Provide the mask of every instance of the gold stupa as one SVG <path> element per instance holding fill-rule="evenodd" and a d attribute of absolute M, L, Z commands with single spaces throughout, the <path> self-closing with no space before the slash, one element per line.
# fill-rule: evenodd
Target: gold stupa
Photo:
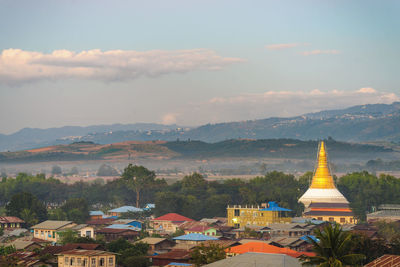
<path fill-rule="evenodd" d="M 336 187 L 332 176 L 329 169 L 327 156 L 326 149 L 324 141 L 321 141 L 319 145 L 318 155 L 317 159 L 317 163 L 312 180 L 311 184 L 309 188 L 299 200 L 300 203 L 301 201 L 307 208 L 311 202 L 337 203 L 349 203 L 346 198 L 342 195 Z"/>
<path fill-rule="evenodd" d="M 310 188 L 321 189 L 331 189 L 336 188 L 334 184 L 333 178 L 330 172 L 328 164 L 326 151 L 324 141 L 321 141 L 319 147 L 319 151 L 317 161 L 317 166 L 315 172 L 313 176 L 312 181 Z"/>

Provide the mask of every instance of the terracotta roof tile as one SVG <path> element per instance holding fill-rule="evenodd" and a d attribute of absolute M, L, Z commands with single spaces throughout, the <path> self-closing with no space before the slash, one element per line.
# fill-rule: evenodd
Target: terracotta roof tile
<path fill-rule="evenodd" d="M 162 216 L 158 217 L 154 219 L 151 220 L 156 221 L 173 221 L 177 222 L 190 221 L 194 221 L 194 220 L 181 215 L 176 213 L 169 213 Z"/>

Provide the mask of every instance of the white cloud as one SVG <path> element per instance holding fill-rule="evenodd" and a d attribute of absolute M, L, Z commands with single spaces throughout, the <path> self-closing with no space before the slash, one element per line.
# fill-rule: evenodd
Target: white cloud
<path fill-rule="evenodd" d="M 129 50 L 118 50 L 102 51 L 97 49 L 79 52 L 80 53 L 66 50 L 57 50 L 47 54 L 39 52 L 26 51 L 19 49 L 5 49 L 0 55 L 0 83 L 20 83 L 37 80 L 55 80 L 68 78 L 89 79 L 107 81 L 114 81 L 134 79 L 142 76 L 153 77 L 173 73 L 183 73 L 198 70 L 219 70 L 228 65 L 245 61 L 243 59 L 230 57 L 225 57 L 218 55 L 215 51 L 207 49 L 176 50 L 174 51 L 158 50 L 144 51 L 144 52 Z"/>
<path fill-rule="evenodd" d="M 171 125 L 171 124 L 175 124 L 177 121 L 177 115 L 179 114 L 173 113 L 168 113 L 164 115 L 163 114 L 162 120 L 162 124 Z"/>
<path fill-rule="evenodd" d="M 278 50 L 290 48 L 301 46 L 306 46 L 311 45 L 308 43 L 283 43 L 279 44 L 271 44 L 264 47 L 270 50 Z"/>
<path fill-rule="evenodd" d="M 305 51 L 300 53 L 300 54 L 305 56 L 314 55 L 332 54 L 338 54 L 342 53 L 338 50 L 332 49 L 334 50 L 319 50 Z"/>
<path fill-rule="evenodd" d="M 215 97 L 206 102 L 200 103 L 193 103 L 179 111 L 181 115 L 177 117 L 177 123 L 189 125 L 197 124 L 244 120 L 258 119 L 272 117 L 290 117 L 312 112 L 317 112 L 323 110 L 338 109 L 358 105 L 381 103 L 389 104 L 396 101 L 400 101 L 400 96 L 393 93 L 382 92 L 371 88 L 360 88 L 362 89 L 352 91 L 338 90 L 324 91 L 317 89 L 309 91 L 267 91 L 263 93 L 253 94 L 243 94 L 230 97 Z M 201 118 L 197 122 L 193 118 Z"/>

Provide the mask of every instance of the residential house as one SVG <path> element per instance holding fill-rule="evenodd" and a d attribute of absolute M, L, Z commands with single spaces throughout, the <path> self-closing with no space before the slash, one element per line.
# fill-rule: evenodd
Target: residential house
<path fill-rule="evenodd" d="M 213 227 L 205 226 L 196 226 L 185 230 L 185 234 L 196 233 L 211 236 L 216 236 L 217 234 L 217 229 Z"/>
<path fill-rule="evenodd" d="M 89 226 L 95 227 L 93 228 L 97 229 L 100 229 L 105 227 L 106 226 L 113 224 L 113 223 L 115 220 L 115 218 L 101 218 L 103 219 L 90 220 L 85 223 Z"/>
<path fill-rule="evenodd" d="M 135 241 L 138 237 L 140 233 L 138 231 L 131 229 L 125 229 L 127 228 L 122 229 L 108 228 L 104 228 L 95 231 L 96 235 L 100 234 L 104 236 L 107 243 L 118 239 L 123 238 L 129 241 Z"/>
<path fill-rule="evenodd" d="M 144 223 L 138 220 L 130 219 L 119 219 L 115 220 L 112 224 L 119 224 L 128 225 L 141 229 L 142 227 L 142 223 Z"/>
<path fill-rule="evenodd" d="M 34 238 L 36 238 L 48 241 L 55 242 L 59 242 L 60 238 L 59 233 L 60 232 L 67 229 L 70 229 L 77 225 L 77 224 L 71 221 L 62 221 L 48 220 L 31 227 L 33 230 Z"/>
<path fill-rule="evenodd" d="M 396 204 L 384 204 L 379 206 L 378 205 L 378 210 L 374 212 L 367 214 L 367 220 L 368 222 L 372 222 L 380 220 L 391 222 L 392 221 L 396 221 L 400 220 L 400 205 Z"/>
<path fill-rule="evenodd" d="M 218 238 L 217 237 L 209 236 L 201 234 L 195 233 L 191 233 L 189 234 L 188 234 L 180 236 L 173 238 L 177 243 L 183 243 L 192 244 L 196 245 L 201 243 L 202 242 L 212 240 L 218 240 Z"/>
<path fill-rule="evenodd" d="M 129 212 L 142 212 L 143 210 L 139 208 L 132 206 L 121 206 L 123 207 L 116 208 L 108 211 L 109 216 L 112 216 L 119 217 L 123 214 Z"/>
<path fill-rule="evenodd" d="M 0 216 L 0 228 L 6 229 L 19 228 L 23 227 L 24 221 L 17 217 L 11 216 Z"/>
<path fill-rule="evenodd" d="M 14 241 L 8 244 L 3 244 L 6 245 L 10 245 L 14 246 L 16 250 L 32 251 L 39 248 L 42 248 L 42 245 L 39 243 L 34 241 L 30 241 L 17 239 L 17 240 Z"/>
<path fill-rule="evenodd" d="M 148 254 L 152 255 L 152 254 L 156 253 L 158 254 L 167 252 L 171 250 L 171 249 L 175 244 L 176 243 L 172 241 L 165 238 L 146 237 L 146 238 L 137 241 L 135 242 L 140 242 L 147 243 L 149 246 Z"/>
<path fill-rule="evenodd" d="M 244 227 L 248 225 L 266 226 L 271 223 L 288 223 L 292 220 L 289 214 L 290 210 L 285 208 L 279 207 L 277 203 L 271 200 L 270 202 L 262 204 L 261 206 L 255 205 L 229 205 L 227 208 L 227 225 L 237 228 Z"/>
<path fill-rule="evenodd" d="M 191 251 L 189 250 L 178 249 L 174 249 L 170 251 L 169 252 L 157 255 L 150 256 L 151 262 L 152 262 L 152 266 L 164 266 L 169 264 L 173 262 L 176 263 L 190 263 L 191 257 Z"/>
<path fill-rule="evenodd" d="M 101 211 L 90 211 L 89 213 L 90 217 L 90 220 L 94 220 L 101 219 L 106 215 Z"/>
<path fill-rule="evenodd" d="M 101 267 L 116 267 L 116 254 L 111 252 L 105 251 L 93 250 L 89 250 L 73 249 L 75 250 L 65 251 L 59 254 L 57 254 L 58 258 L 58 267 L 80 266 Z"/>
<path fill-rule="evenodd" d="M 153 227 L 154 230 L 157 231 L 169 233 L 174 233 L 178 229 L 180 225 L 186 222 L 193 221 L 195 221 L 194 220 L 181 215 L 176 213 L 169 213 L 162 216 L 155 218 L 150 221 L 150 227 Z"/>
<path fill-rule="evenodd" d="M 290 248 L 284 248 L 278 247 L 262 242 L 251 242 L 233 247 L 226 249 L 227 257 L 231 257 L 249 252 L 266 253 L 281 254 L 285 254 L 292 257 L 297 258 L 304 255 L 307 256 L 314 256 L 316 255 L 312 252 L 301 252 L 289 249 Z"/>
<path fill-rule="evenodd" d="M 302 265 L 300 260 L 289 256 L 284 254 L 273 254 L 248 252 L 237 256 L 217 261 L 211 264 L 203 265 L 203 267 L 223 267 L 230 266 L 251 267 L 255 267 L 253 266 L 262 267 L 301 267 Z"/>
<path fill-rule="evenodd" d="M 87 224 L 81 224 L 77 225 L 70 229 L 77 231 L 78 235 L 78 236 L 83 237 L 95 238 L 95 232 L 94 227 L 90 226 Z"/>
<path fill-rule="evenodd" d="M 279 247 L 286 247 L 296 251 L 311 251 L 312 248 L 312 244 L 310 244 L 307 238 L 299 237 L 275 237 L 268 240 L 269 244 Z"/>

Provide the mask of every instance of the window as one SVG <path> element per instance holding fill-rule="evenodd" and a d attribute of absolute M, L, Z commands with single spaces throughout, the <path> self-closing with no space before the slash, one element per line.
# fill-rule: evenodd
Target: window
<path fill-rule="evenodd" d="M 91 262 L 91 266 L 94 267 L 96 267 L 96 259 L 94 258 L 92 258 Z"/>
<path fill-rule="evenodd" d="M 317 217 L 317 221 L 318 220 L 322 221 L 323 219 L 323 217 Z"/>
<path fill-rule="evenodd" d="M 77 258 L 77 265 L 80 266 L 81 266 L 82 260 L 81 262 L 81 258 Z"/>
<path fill-rule="evenodd" d="M 329 222 L 334 222 L 335 221 L 333 217 L 329 217 Z"/>
<path fill-rule="evenodd" d="M 340 218 L 340 223 L 345 223 L 346 222 L 345 218 Z"/>
<path fill-rule="evenodd" d="M 234 212 L 234 216 L 240 216 L 240 210 L 239 209 L 235 209 Z"/>
<path fill-rule="evenodd" d="M 109 266 L 113 266 L 113 263 L 114 261 L 112 257 L 110 257 L 109 260 Z"/>
<path fill-rule="evenodd" d="M 350 223 L 354 222 L 353 221 L 353 218 L 350 218 Z"/>
<path fill-rule="evenodd" d="M 87 266 L 87 259 L 83 259 L 82 266 Z"/>
<path fill-rule="evenodd" d="M 235 224 L 234 225 L 235 228 L 239 228 L 240 226 L 241 225 L 237 223 Z"/>
<path fill-rule="evenodd" d="M 104 258 L 100 258 L 99 262 L 99 266 L 105 266 L 105 259 Z"/>
<path fill-rule="evenodd" d="M 65 265 L 68 265 L 69 261 L 69 257 L 65 257 L 64 259 L 65 263 Z"/>
<path fill-rule="evenodd" d="M 70 265 L 75 265 L 75 258 L 73 257 L 71 257 L 70 261 Z"/>
<path fill-rule="evenodd" d="M 92 237 L 91 232 L 92 231 L 86 231 L 86 237 Z"/>

